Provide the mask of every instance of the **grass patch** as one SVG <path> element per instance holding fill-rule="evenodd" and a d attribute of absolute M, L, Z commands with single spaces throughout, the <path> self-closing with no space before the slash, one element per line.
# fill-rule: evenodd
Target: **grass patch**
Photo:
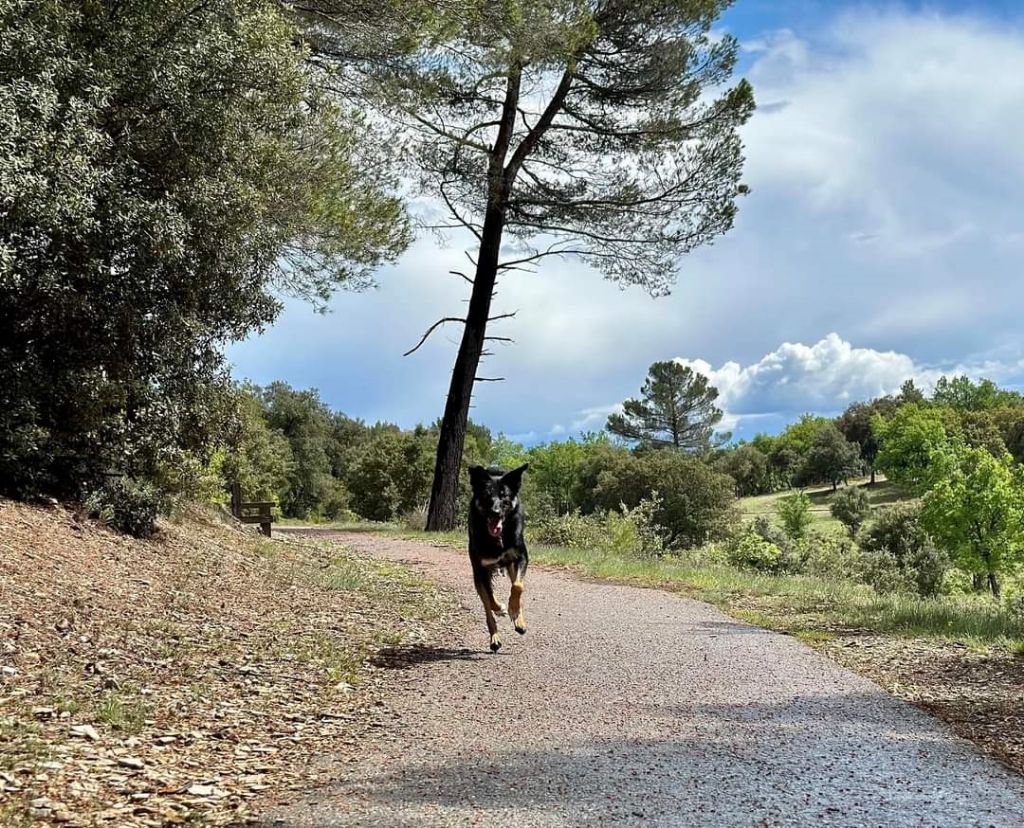
<path fill-rule="evenodd" d="M 152 707 L 126 691 L 110 691 L 96 707 L 96 719 L 105 723 L 113 729 L 128 735 L 136 735 L 144 729 L 146 719 L 150 718 L 152 714 Z"/>
<path fill-rule="evenodd" d="M 1018 639 L 1016 640 L 1010 640 L 1006 642 L 1006 646 L 1009 652 L 1014 655 L 1020 657 L 1024 657 L 1024 639 Z"/>

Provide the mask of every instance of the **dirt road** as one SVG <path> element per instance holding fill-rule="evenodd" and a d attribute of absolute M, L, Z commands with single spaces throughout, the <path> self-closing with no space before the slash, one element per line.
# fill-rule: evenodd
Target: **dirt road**
<path fill-rule="evenodd" d="M 275 815 L 288 825 L 703 826 L 1024 826 L 1024 780 L 951 735 L 940 723 L 791 639 L 738 623 L 709 606 L 659 591 L 582 581 L 534 567 L 529 572 L 525 602 L 529 633 L 520 639 L 503 618 L 503 649 L 491 655 L 467 559 L 454 551 L 366 535 L 338 535 L 339 540 L 382 557 L 416 563 L 435 581 L 458 590 L 465 610 L 456 620 L 448 649 L 423 651 L 396 664 L 396 690 L 389 701 L 395 721 L 358 761 L 340 765 L 338 784 Z"/>

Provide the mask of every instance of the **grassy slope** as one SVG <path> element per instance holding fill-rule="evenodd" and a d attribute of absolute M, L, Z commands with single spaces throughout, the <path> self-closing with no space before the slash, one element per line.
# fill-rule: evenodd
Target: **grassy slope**
<path fill-rule="evenodd" d="M 868 495 L 872 508 L 876 508 L 898 502 L 912 500 L 896 485 L 879 476 L 875 485 L 868 485 L 868 478 L 851 481 L 851 485 L 862 488 Z M 833 494 L 831 486 L 805 489 L 812 503 L 811 512 L 815 526 L 820 528 L 831 527 L 841 529 L 841 524 L 832 517 L 829 508 Z M 774 518 L 779 501 L 792 493 L 784 491 L 767 495 L 743 498 L 739 502 L 739 509 L 743 518 L 749 520 L 763 515 Z"/>

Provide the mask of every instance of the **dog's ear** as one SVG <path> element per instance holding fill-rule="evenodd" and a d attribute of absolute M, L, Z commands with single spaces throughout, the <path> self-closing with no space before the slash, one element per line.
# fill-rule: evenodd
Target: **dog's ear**
<path fill-rule="evenodd" d="M 514 494 L 518 494 L 522 484 L 522 476 L 529 469 L 529 464 L 527 463 L 505 474 L 502 478 L 502 483 L 508 487 Z"/>
<path fill-rule="evenodd" d="M 490 480 L 490 474 L 484 467 L 477 465 L 469 467 L 469 474 L 471 485 L 475 488 L 484 486 Z"/>

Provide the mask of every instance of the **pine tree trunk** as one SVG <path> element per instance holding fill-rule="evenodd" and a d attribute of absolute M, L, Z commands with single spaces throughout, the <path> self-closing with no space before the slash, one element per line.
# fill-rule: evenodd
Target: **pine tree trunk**
<path fill-rule="evenodd" d="M 997 574 L 989 572 L 988 577 L 988 584 L 992 594 L 994 597 L 999 598 L 1001 594 L 1001 584 Z"/>
<path fill-rule="evenodd" d="M 471 399 L 480 359 L 484 348 L 486 330 L 497 273 L 504 222 L 504 206 L 500 203 L 489 206 L 485 220 L 471 297 L 462 339 L 454 367 L 441 427 L 426 527 L 427 531 L 449 531 L 455 528 L 457 521 L 457 502 L 462 460 Z"/>

